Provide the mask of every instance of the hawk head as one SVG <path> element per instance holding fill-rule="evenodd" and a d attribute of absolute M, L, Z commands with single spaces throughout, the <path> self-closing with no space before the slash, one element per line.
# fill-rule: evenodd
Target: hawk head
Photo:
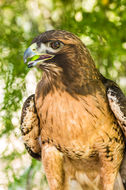
<path fill-rule="evenodd" d="M 58 30 L 52 30 L 41 34 L 35 38 L 32 42 L 31 46 L 25 51 L 24 56 L 24 60 L 25 64 L 26 62 L 28 63 L 28 67 L 31 67 L 41 65 L 41 67 L 44 71 L 45 62 L 47 66 L 48 65 L 52 63 L 53 63 L 58 66 L 62 67 L 64 65 L 61 65 L 61 64 L 63 57 L 67 56 L 66 59 L 67 60 L 66 62 L 70 61 L 71 58 L 76 57 L 77 59 L 77 49 L 82 49 L 84 45 L 82 43 L 76 36 L 69 32 Z M 28 58 L 31 58 L 31 60 L 28 61 Z"/>
<path fill-rule="evenodd" d="M 73 86 L 81 85 L 85 79 L 96 79 L 98 76 L 98 72 L 88 50 L 79 38 L 73 34 L 69 32 L 61 30 L 50 30 L 52 31 L 47 31 L 41 34 L 35 38 L 32 42 L 31 46 L 25 51 L 24 56 L 24 62 L 27 63 L 28 67 L 31 67 L 36 66 L 44 71 L 47 75 L 51 75 L 51 77 L 55 76 L 60 76 L 66 85 L 66 83 L 70 85 L 72 85 L 73 82 L 77 84 Z"/>

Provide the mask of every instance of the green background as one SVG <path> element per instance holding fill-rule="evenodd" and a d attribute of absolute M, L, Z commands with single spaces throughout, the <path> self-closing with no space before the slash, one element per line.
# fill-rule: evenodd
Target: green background
<path fill-rule="evenodd" d="M 37 190 L 42 189 L 46 190 L 47 186 L 41 163 L 31 158 L 24 149 L 23 141 L 21 140 L 20 125 L 20 120 L 21 108 L 24 100 L 32 93 L 34 93 L 36 84 L 42 74 L 34 68 L 29 70 L 23 62 L 23 53 L 35 36 L 49 29 L 63 29 L 74 33 L 79 36 L 89 49 L 95 61 L 97 67 L 103 75 L 117 82 L 126 94 L 126 0 L 45 0 L 1 0 L 0 3 L 0 158 L 0 190 L 12 189 L 13 190 Z"/>

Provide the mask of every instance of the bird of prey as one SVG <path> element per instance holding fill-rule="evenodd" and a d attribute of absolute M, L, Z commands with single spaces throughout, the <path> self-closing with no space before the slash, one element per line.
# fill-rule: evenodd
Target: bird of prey
<path fill-rule="evenodd" d="M 29 68 L 35 66 L 43 71 L 42 78 L 36 88 L 35 95 L 31 95 L 25 102 L 22 110 L 21 125 L 21 129 L 26 148 L 31 156 L 42 161 L 50 190 L 66 190 L 70 189 L 99 190 L 123 190 L 124 188 L 122 182 L 125 182 L 125 173 L 122 161 L 124 157 L 125 141 L 124 137 L 126 134 L 126 98 L 117 84 L 112 81 L 107 79 L 101 75 L 95 66 L 94 62 L 89 52 L 86 47 L 77 36 L 69 32 L 61 30 L 53 30 L 42 33 L 33 40 L 31 46 L 24 52 L 24 61 Z M 121 172 L 122 180 L 119 173 L 119 168 L 122 168 Z M 75 189 L 74 185 L 79 185 Z"/>

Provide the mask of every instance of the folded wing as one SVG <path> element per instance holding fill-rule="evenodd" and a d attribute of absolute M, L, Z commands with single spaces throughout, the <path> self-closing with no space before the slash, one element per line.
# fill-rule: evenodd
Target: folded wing
<path fill-rule="evenodd" d="M 23 105 L 21 117 L 21 130 L 23 138 L 24 143 L 27 150 L 30 155 L 34 158 L 38 160 L 41 160 L 41 143 L 39 123 L 39 119 L 37 113 L 37 111 L 35 105 L 35 96 L 34 94 L 30 96 L 26 99 L 26 100 Z"/>
<path fill-rule="evenodd" d="M 106 79 L 104 79 L 103 82 L 106 87 L 106 89 L 109 105 L 121 128 L 125 137 L 126 137 L 126 97 L 123 93 L 122 91 L 116 83 L 110 80 Z M 125 153 L 120 169 L 120 173 L 122 181 L 126 189 L 126 150 Z"/>

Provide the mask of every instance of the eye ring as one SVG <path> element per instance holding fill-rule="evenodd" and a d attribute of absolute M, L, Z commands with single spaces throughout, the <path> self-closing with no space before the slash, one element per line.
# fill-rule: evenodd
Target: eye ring
<path fill-rule="evenodd" d="M 50 47 L 56 50 L 56 49 L 60 48 L 61 44 L 61 42 L 59 41 L 54 41 L 50 43 Z"/>

